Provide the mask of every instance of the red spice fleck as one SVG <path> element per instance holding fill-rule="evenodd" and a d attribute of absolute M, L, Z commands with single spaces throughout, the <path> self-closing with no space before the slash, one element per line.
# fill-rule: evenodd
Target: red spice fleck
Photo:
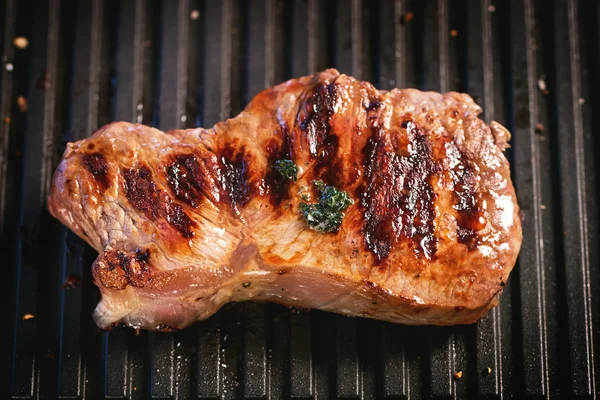
<path fill-rule="evenodd" d="M 66 278 L 62 286 L 64 290 L 65 289 L 72 289 L 77 288 L 81 286 L 81 278 L 77 275 L 73 274 L 69 274 Z"/>

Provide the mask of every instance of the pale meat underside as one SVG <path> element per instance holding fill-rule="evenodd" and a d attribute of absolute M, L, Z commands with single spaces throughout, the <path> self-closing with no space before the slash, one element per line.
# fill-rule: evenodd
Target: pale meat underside
<path fill-rule="evenodd" d="M 241 114 L 210 129 L 175 130 L 165 133 L 147 126 L 118 122 L 103 127 L 88 139 L 69 144 L 55 175 L 48 203 L 50 212 L 100 253 L 92 268 L 94 279 L 103 296 L 93 316 L 102 329 L 120 323 L 146 329 L 179 329 L 212 315 L 226 302 L 252 300 L 269 301 L 295 307 L 320 309 L 402 323 L 448 325 L 474 322 L 495 305 L 517 257 L 521 241 L 519 211 L 504 150 L 511 135 L 496 121 L 487 125 L 477 117 L 481 110 L 468 95 L 456 93 L 441 94 L 410 89 L 379 92 L 371 84 L 328 70 L 313 76 L 292 80 L 259 93 Z M 298 210 L 304 194 L 316 200 L 315 179 L 348 192 L 353 200 L 337 232 L 323 233 L 310 229 Z M 273 171 L 275 161 L 290 158 L 300 169 L 297 181 L 288 180 Z"/>

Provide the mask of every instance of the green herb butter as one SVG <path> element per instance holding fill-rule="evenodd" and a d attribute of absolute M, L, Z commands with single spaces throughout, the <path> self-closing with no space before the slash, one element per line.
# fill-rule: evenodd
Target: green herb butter
<path fill-rule="evenodd" d="M 298 174 L 298 168 L 293 161 L 286 159 L 282 159 L 284 160 L 279 160 L 275 161 L 273 167 L 276 172 L 281 176 L 286 179 L 296 181 Z"/>
<path fill-rule="evenodd" d="M 353 202 L 348 193 L 331 186 L 326 186 L 322 181 L 314 181 L 313 183 L 317 188 L 320 193 L 320 198 L 319 203 L 310 203 L 301 202 L 299 206 L 300 212 L 309 226 L 314 229 L 320 232 L 336 232 L 339 228 L 342 222 L 344 215 L 343 211 L 350 206 Z"/>

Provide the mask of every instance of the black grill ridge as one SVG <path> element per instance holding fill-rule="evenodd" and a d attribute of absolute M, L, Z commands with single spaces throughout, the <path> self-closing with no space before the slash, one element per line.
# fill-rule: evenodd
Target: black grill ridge
<path fill-rule="evenodd" d="M 598 144 L 600 101 L 600 2 L 581 0 L 378 0 L 296 1 L 274 0 L 0 0 L 2 61 L 0 76 L 0 229 L 2 241 L 2 295 L 9 319 L 3 363 L 12 372 L 0 381 L 0 398 L 130 399 L 299 398 L 600 398 L 600 323 L 599 192 L 600 162 L 592 151 Z M 468 91 L 484 109 L 483 119 L 501 121 L 513 134 L 508 156 L 523 216 L 524 241 L 519 260 L 497 308 L 476 325 L 447 328 L 410 327 L 313 311 L 296 313 L 274 304 L 231 304 L 209 319 L 177 333 L 150 333 L 118 328 L 106 333 L 97 329 L 90 317 L 100 295 L 89 277 L 93 251 L 46 213 L 45 200 L 52 174 L 67 141 L 82 139 L 110 120 L 136 121 L 166 129 L 208 126 L 237 113 L 264 87 L 330 67 L 372 82 L 380 89 L 407 87 L 441 91 Z M 71 273 L 82 278 L 82 286 L 67 290 L 61 286 Z M 30 46 L 20 50 L 12 44 L 15 36 L 27 36 Z M 15 101 L 19 95 L 28 98 L 28 111 L 22 114 Z"/>

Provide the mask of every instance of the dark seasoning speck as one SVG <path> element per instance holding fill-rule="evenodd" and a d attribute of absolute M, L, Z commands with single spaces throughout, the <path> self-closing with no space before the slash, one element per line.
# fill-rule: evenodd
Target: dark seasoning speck
<path fill-rule="evenodd" d="M 66 278 L 62 285 L 63 289 L 72 289 L 79 288 L 81 285 L 81 279 L 79 275 L 73 274 L 69 274 Z"/>

